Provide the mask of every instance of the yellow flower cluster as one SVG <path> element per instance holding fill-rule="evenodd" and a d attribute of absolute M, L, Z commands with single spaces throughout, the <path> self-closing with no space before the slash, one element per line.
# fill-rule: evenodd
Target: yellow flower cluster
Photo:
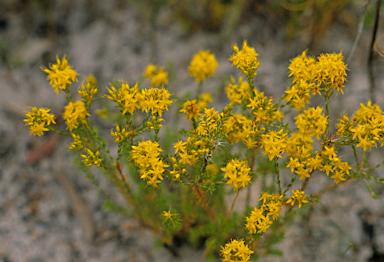
<path fill-rule="evenodd" d="M 187 114 L 187 115 L 186 119 L 193 119 L 196 121 L 199 115 L 200 115 L 200 111 L 201 109 L 196 100 L 197 99 L 190 101 L 186 101 L 183 105 L 181 110 L 180 108 L 180 112 Z"/>
<path fill-rule="evenodd" d="M 68 63 L 68 61 L 65 56 L 64 56 L 61 61 L 58 57 L 56 58 L 57 62 L 57 63 L 49 66 L 49 70 L 48 68 L 42 68 L 44 67 L 40 68 L 49 75 L 48 76 L 47 79 L 50 80 L 50 85 L 54 88 L 56 93 L 58 94 L 59 90 L 60 89 L 65 90 L 72 82 L 77 81 L 77 72 L 71 68 L 71 67 Z"/>
<path fill-rule="evenodd" d="M 313 172 L 317 169 L 323 172 L 328 176 L 331 171 L 334 175 L 330 177 L 335 179 L 335 183 L 337 184 L 341 181 L 345 180 L 344 175 L 350 173 L 349 170 L 353 168 L 349 166 L 347 162 L 342 162 L 340 158 L 338 158 L 336 153 L 334 147 L 324 146 L 321 153 L 317 152 L 317 151 L 311 154 L 310 150 L 302 146 L 302 151 L 300 155 L 294 157 L 290 157 L 290 159 L 287 165 L 291 170 L 291 171 L 300 176 L 300 180 L 306 177 L 310 177 Z"/>
<path fill-rule="evenodd" d="M 230 241 L 232 242 L 226 244 L 225 247 L 220 247 L 222 248 L 221 252 L 222 260 L 224 262 L 232 262 L 236 261 L 241 262 L 248 262 L 250 258 L 250 255 L 253 253 L 248 246 L 248 245 L 245 244 L 243 240 L 238 240 L 234 239 Z"/>
<path fill-rule="evenodd" d="M 172 158 L 174 163 L 173 167 L 173 171 L 171 171 L 171 175 L 177 179 L 181 176 L 180 175 L 185 173 L 187 165 L 193 166 L 198 160 L 204 158 L 208 157 L 213 149 L 214 143 L 212 139 L 199 137 L 195 136 L 191 136 L 187 138 L 186 142 L 179 141 L 174 145 L 175 151 L 175 157 Z"/>
<path fill-rule="evenodd" d="M 70 150 L 72 150 L 76 149 L 81 150 L 85 147 L 83 141 L 81 139 L 80 135 L 77 135 L 73 133 L 71 133 L 72 136 L 74 140 L 72 144 L 69 147 Z"/>
<path fill-rule="evenodd" d="M 147 78 L 151 79 L 151 81 L 150 85 L 153 86 L 160 86 L 166 84 L 168 84 L 168 72 L 165 71 L 164 67 L 157 67 L 156 65 L 150 64 L 149 64 L 146 69 L 144 73 L 144 76 Z"/>
<path fill-rule="evenodd" d="M 219 114 L 214 108 L 207 109 L 206 107 L 202 116 L 200 116 L 200 121 L 197 128 L 196 129 L 198 135 L 213 138 L 215 138 L 217 131 L 222 128 L 223 121 L 222 120 L 224 116 L 224 114 L 223 113 Z"/>
<path fill-rule="evenodd" d="M 100 152 L 98 151 L 95 152 L 97 153 L 93 153 L 90 149 L 85 149 L 85 150 L 88 155 L 81 155 L 81 156 L 83 159 L 84 164 L 88 166 L 88 167 L 92 167 L 94 165 L 98 168 L 99 168 L 102 162 L 102 160 L 100 157 Z"/>
<path fill-rule="evenodd" d="M 255 135 L 259 134 L 259 130 L 256 129 L 253 121 L 240 114 L 233 114 L 225 121 L 224 125 L 226 129 L 226 134 L 230 142 L 234 142 L 236 143 L 240 141 L 240 140 L 244 142 L 248 148 L 256 147 L 257 143 L 253 138 Z"/>
<path fill-rule="evenodd" d="M 127 128 L 120 128 L 118 124 L 116 122 L 116 132 L 113 132 L 113 128 L 111 131 L 111 136 L 115 138 L 115 142 L 119 144 L 126 138 L 130 136 L 131 134 L 130 132 L 125 129 Z"/>
<path fill-rule="evenodd" d="M 162 176 L 164 172 L 166 167 L 169 167 L 159 157 L 161 150 L 158 143 L 149 140 L 147 141 L 138 142 L 138 146 L 132 146 L 132 149 L 130 153 L 131 158 L 134 160 L 135 164 L 139 167 L 140 171 L 140 178 L 147 181 L 147 185 L 152 185 L 153 187 L 157 187 L 157 184 L 163 180 L 163 176 Z"/>
<path fill-rule="evenodd" d="M 268 99 L 264 94 L 264 92 L 260 92 L 256 89 L 254 89 L 254 96 L 251 100 L 250 98 L 249 101 L 248 107 L 251 107 L 256 121 L 267 122 L 267 123 L 272 121 L 276 119 L 280 120 L 283 116 L 282 114 L 276 107 L 273 103 L 273 99 L 272 98 L 268 100 Z"/>
<path fill-rule="evenodd" d="M 271 217 L 273 221 L 277 219 L 277 216 L 282 213 L 282 201 L 283 195 L 275 194 L 272 195 L 267 192 L 263 192 L 261 197 L 259 200 L 263 200 L 263 204 L 259 207 L 255 207 L 254 209 L 248 217 L 246 217 L 246 223 L 245 227 L 249 232 L 249 234 L 261 233 L 266 231 L 272 223 Z"/>
<path fill-rule="evenodd" d="M 340 158 L 338 158 L 336 153 L 334 147 L 332 147 L 324 146 L 323 151 L 322 150 L 321 154 L 323 157 L 323 166 L 319 169 L 324 172 L 325 172 L 328 177 L 330 171 L 334 175 L 330 177 L 334 179 L 336 184 L 337 184 L 341 181 L 345 181 L 345 174 L 350 174 L 349 170 L 353 168 L 346 162 L 342 162 Z"/>
<path fill-rule="evenodd" d="M 369 101 L 366 106 L 360 103 L 360 109 L 354 114 L 352 123 L 345 115 L 337 126 L 338 130 L 338 134 L 343 135 L 352 136 L 352 139 L 356 139 L 358 142 L 357 147 L 361 147 L 364 151 L 369 150 L 374 146 L 376 147 L 377 142 L 381 142 L 382 147 L 384 143 L 384 116 L 382 111 L 380 107 L 376 104 L 372 105 L 373 104 Z"/>
<path fill-rule="evenodd" d="M 135 109 L 140 108 L 139 102 L 140 104 L 141 96 L 140 91 L 138 87 L 138 83 L 134 84 L 136 85 L 132 87 L 130 87 L 128 83 L 124 82 L 123 82 L 120 87 L 121 88 L 117 89 L 112 85 L 111 84 L 111 89 L 107 89 L 110 95 L 111 96 L 107 96 L 108 99 L 115 102 L 117 105 L 123 109 L 122 115 L 123 113 L 123 115 L 127 113 L 127 112 L 132 115 L 135 110 Z"/>
<path fill-rule="evenodd" d="M 296 190 L 297 191 L 292 190 L 293 195 L 285 202 L 287 203 L 291 203 L 292 205 L 293 206 L 296 201 L 299 205 L 299 208 L 301 208 L 302 203 L 307 203 L 308 201 L 309 200 L 305 200 L 306 196 L 304 191 Z"/>
<path fill-rule="evenodd" d="M 195 54 L 189 66 L 189 74 L 194 77 L 195 77 L 197 83 L 204 81 L 207 77 L 212 76 L 215 72 L 218 66 L 218 64 L 213 53 L 212 55 L 209 50 L 206 51 L 200 51 L 199 53 Z"/>
<path fill-rule="evenodd" d="M 147 112 L 150 111 L 152 115 L 153 114 L 157 114 L 161 117 L 164 110 L 168 110 L 168 108 L 173 102 L 169 99 L 171 95 L 166 89 L 162 88 L 161 89 L 157 88 L 151 88 L 149 89 L 143 89 L 141 93 L 140 107 L 141 107 L 143 112 Z"/>
<path fill-rule="evenodd" d="M 234 78 L 231 75 L 231 83 L 228 84 L 225 91 L 227 95 L 230 100 L 230 104 L 238 103 L 240 104 L 245 103 L 243 104 L 248 104 L 249 100 L 250 99 L 252 94 L 251 89 L 249 83 L 245 81 L 240 77 L 238 82 L 239 82 L 238 86 L 235 82 Z"/>
<path fill-rule="evenodd" d="M 146 123 L 149 128 L 153 130 L 153 129 L 157 129 L 157 130 L 163 127 L 162 123 L 161 125 L 160 123 L 164 121 L 164 119 L 158 117 L 154 115 L 153 115 L 147 123 Z"/>
<path fill-rule="evenodd" d="M 260 65 L 260 61 L 257 59 L 258 55 L 255 50 L 254 48 L 248 46 L 246 41 L 244 41 L 242 46 L 242 50 L 239 50 L 238 46 L 237 45 L 233 45 L 234 53 L 230 58 L 229 60 L 232 61 L 232 65 L 234 65 L 238 68 L 245 74 L 248 79 L 253 79 L 253 77 L 257 75 L 256 71 Z"/>
<path fill-rule="evenodd" d="M 296 158 L 301 158 L 302 156 L 306 156 L 308 152 L 310 152 L 313 148 L 313 141 L 311 137 L 308 134 L 299 132 L 300 133 L 291 133 L 291 136 L 287 139 L 287 143 L 286 150 L 288 156 L 292 156 Z"/>
<path fill-rule="evenodd" d="M 75 101 L 77 102 L 69 102 L 67 106 L 65 106 L 65 111 L 63 115 L 63 119 L 66 120 L 66 123 L 70 131 L 72 131 L 72 129 L 77 128 L 80 122 L 85 123 L 87 116 L 90 116 L 85 106 L 84 102 L 80 101 Z"/>
<path fill-rule="evenodd" d="M 85 104 L 89 105 L 93 99 L 93 96 L 98 92 L 97 83 L 97 82 L 93 75 L 87 79 L 86 89 L 84 86 L 84 84 L 81 85 L 81 90 L 77 90 L 81 98 L 82 97 Z"/>
<path fill-rule="evenodd" d="M 303 108 L 308 104 L 311 97 L 310 92 L 314 84 L 307 81 L 303 79 L 298 80 L 292 84 L 291 88 L 285 91 L 286 95 L 285 100 L 289 102 L 295 109 L 299 110 Z"/>
<path fill-rule="evenodd" d="M 43 131 L 48 131 L 47 125 L 48 127 L 51 123 L 56 124 L 54 115 L 49 113 L 47 113 L 51 110 L 46 108 L 41 108 L 37 109 L 36 107 L 32 107 L 31 110 L 33 111 L 28 111 L 26 114 L 26 119 L 24 119 L 24 123 L 25 121 L 27 126 L 28 125 L 30 129 L 30 133 L 40 136 L 43 135 Z"/>
<path fill-rule="evenodd" d="M 313 79 L 313 72 L 315 65 L 316 61 L 313 57 L 308 57 L 306 53 L 308 51 L 304 51 L 302 54 L 291 60 L 291 62 L 288 68 L 290 71 L 289 77 L 293 75 L 293 82 L 295 82 L 301 80 L 307 81 L 311 82 Z"/>
<path fill-rule="evenodd" d="M 343 83 L 347 81 L 346 79 L 347 73 L 346 75 L 347 66 L 343 61 L 343 57 L 341 52 L 338 54 L 335 53 L 331 54 L 321 54 L 319 57 L 313 72 L 315 81 L 317 82 L 317 86 L 323 84 L 325 88 L 329 88 L 333 87 L 334 90 L 341 91 L 342 95 L 344 93 L 342 89 L 344 87 Z"/>
<path fill-rule="evenodd" d="M 210 93 L 203 93 L 199 95 L 199 100 L 198 98 L 197 104 L 199 105 L 200 109 L 200 111 L 204 110 L 212 100 L 212 97 Z"/>
<path fill-rule="evenodd" d="M 293 83 L 290 88 L 286 91 L 287 95 L 285 99 L 298 110 L 304 107 L 306 103 L 309 103 L 310 93 L 309 91 L 312 90 L 312 95 L 317 93 L 321 95 L 319 90 L 323 90 L 331 95 L 334 90 L 340 91 L 344 94 L 342 89 L 346 81 L 346 70 L 348 70 L 346 65 L 343 61 L 342 53 L 336 54 L 322 54 L 317 58 L 317 62 L 314 58 L 307 56 L 306 51 L 305 51 L 300 55 L 292 60 L 289 67 L 290 72 L 289 76 L 293 76 Z M 323 88 L 319 87 L 323 84 Z"/>
<path fill-rule="evenodd" d="M 233 159 L 226 165 L 227 166 L 220 169 L 225 172 L 225 177 L 229 177 L 228 178 L 227 184 L 234 186 L 234 191 L 243 188 L 247 185 L 251 183 L 251 176 L 248 175 L 251 169 L 248 165 L 247 161 L 240 161 L 237 159 Z"/>
<path fill-rule="evenodd" d="M 108 99 L 115 102 L 117 105 L 123 109 L 123 114 L 127 113 L 132 114 L 137 108 L 141 108 L 143 112 L 148 112 L 149 110 L 151 114 L 157 114 L 161 117 L 164 110 L 168 110 L 168 106 L 170 106 L 173 102 L 169 99 L 171 95 L 166 89 L 162 88 L 161 89 L 157 88 L 144 89 L 140 90 L 138 87 L 138 82 L 134 87 L 130 87 L 128 83 L 122 83 L 121 88 L 117 89 L 111 84 L 111 89 L 108 89 L 109 94 Z"/>
<path fill-rule="evenodd" d="M 262 134 L 261 137 L 261 142 L 262 146 L 260 147 L 264 147 L 264 150 L 263 155 L 267 155 L 271 161 L 272 160 L 278 157 L 282 158 L 281 154 L 285 153 L 286 147 L 286 143 L 288 134 L 287 133 L 283 133 L 283 129 L 282 129 L 277 132 L 275 131 L 271 131 L 266 134 Z"/>
<path fill-rule="evenodd" d="M 296 125 L 299 130 L 302 134 L 306 134 L 310 136 L 315 136 L 318 140 L 320 137 L 320 135 L 324 134 L 326 130 L 328 124 L 328 120 L 327 117 L 322 115 L 323 108 L 319 107 L 315 108 L 310 108 L 306 110 L 305 109 L 302 113 L 295 117 L 296 121 Z"/>

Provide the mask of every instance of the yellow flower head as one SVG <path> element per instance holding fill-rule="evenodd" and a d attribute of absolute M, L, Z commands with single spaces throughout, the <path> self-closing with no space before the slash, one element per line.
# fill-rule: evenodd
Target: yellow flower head
<path fill-rule="evenodd" d="M 85 102 L 88 106 L 89 105 L 93 99 L 93 97 L 98 91 L 97 84 L 97 80 L 92 76 L 88 78 L 87 81 L 86 88 L 83 83 L 78 91 L 78 94 L 83 98 L 84 104 Z"/>
<path fill-rule="evenodd" d="M 289 76 L 293 76 L 293 82 L 300 80 L 308 81 L 312 81 L 314 77 L 313 72 L 316 60 L 312 57 L 308 57 L 306 53 L 306 51 L 305 50 L 302 54 L 291 60 L 291 62 L 288 68 L 290 72 Z"/>
<path fill-rule="evenodd" d="M 152 185 L 153 187 L 157 187 L 157 184 L 163 180 L 163 174 L 167 165 L 159 158 L 159 154 L 162 150 L 160 148 L 158 142 L 146 141 L 138 142 L 138 146 L 132 146 L 132 149 L 130 153 L 131 157 L 140 170 L 140 178 L 147 181 L 147 185 Z"/>
<path fill-rule="evenodd" d="M 173 101 L 169 99 L 171 95 L 166 89 L 162 88 L 161 89 L 157 88 L 151 88 L 147 89 L 143 89 L 140 95 L 140 108 L 141 106 L 143 112 L 151 112 L 151 114 L 157 114 L 161 117 L 164 110 L 168 110 L 168 106 L 170 106 L 173 102 Z"/>
<path fill-rule="evenodd" d="M 138 87 L 138 83 L 134 84 L 136 85 L 132 87 L 130 87 L 128 83 L 124 82 L 121 85 L 120 89 L 117 90 L 112 84 L 110 89 L 107 88 L 110 95 L 111 96 L 106 96 L 109 100 L 114 101 L 117 105 L 123 109 L 122 115 L 127 113 L 132 114 L 136 109 L 140 107 L 139 103 L 143 98 Z"/>
<path fill-rule="evenodd" d="M 291 203 L 292 205 L 293 206 L 295 202 L 298 202 L 299 206 L 300 209 L 302 204 L 303 203 L 307 203 L 308 201 L 309 200 L 305 200 L 306 196 L 304 191 L 296 190 L 297 191 L 292 190 L 293 195 L 292 195 L 286 203 Z"/>
<path fill-rule="evenodd" d="M 37 109 L 36 107 L 32 107 L 31 110 L 33 111 L 28 111 L 26 114 L 26 119 L 24 119 L 24 122 L 30 127 L 30 131 L 33 135 L 37 135 L 39 136 L 43 135 L 43 131 L 48 131 L 47 125 L 48 126 L 52 123 L 56 124 L 55 121 L 55 117 L 53 114 L 49 114 L 50 109 L 46 108 L 41 108 Z"/>
<path fill-rule="evenodd" d="M 49 70 L 48 68 L 42 68 L 44 67 L 40 68 L 49 75 L 48 76 L 47 79 L 50 80 L 50 85 L 54 88 L 56 93 L 58 94 L 59 90 L 60 89 L 65 90 L 72 82 L 77 81 L 77 72 L 71 68 L 65 56 L 64 56 L 61 61 L 57 56 L 57 63 L 49 66 Z"/>
<path fill-rule="evenodd" d="M 233 159 L 223 168 L 220 169 L 225 172 L 225 177 L 229 178 L 227 182 L 227 184 L 234 186 L 235 191 L 239 189 L 239 188 L 243 188 L 247 185 L 251 183 L 251 178 L 248 174 L 251 169 L 248 165 L 247 161 L 240 161 L 236 159 Z"/>
<path fill-rule="evenodd" d="M 234 239 L 230 241 L 232 242 L 226 244 L 225 247 L 221 247 L 221 251 L 222 261 L 225 262 L 239 261 L 240 262 L 248 262 L 250 258 L 250 255 L 253 253 L 243 240 L 236 240 Z"/>
<path fill-rule="evenodd" d="M 198 117 L 200 114 L 200 110 L 201 110 L 200 106 L 196 103 L 196 99 L 191 101 L 187 101 L 183 104 L 183 108 L 179 111 L 186 114 L 187 114 L 186 120 L 187 119 L 193 119 L 196 121 Z"/>
<path fill-rule="evenodd" d="M 288 95 L 286 95 L 285 100 L 289 101 L 291 106 L 295 107 L 295 109 L 299 110 L 303 108 L 308 104 L 311 97 L 310 92 L 313 86 L 313 84 L 306 81 L 302 79 L 298 79 L 289 89 L 284 92 Z"/>
<path fill-rule="evenodd" d="M 65 111 L 63 117 L 64 120 L 66 120 L 66 124 L 71 132 L 73 128 L 77 128 L 79 124 L 79 122 L 84 120 L 90 115 L 87 110 L 84 103 L 81 101 L 78 101 L 74 102 L 69 102 L 67 106 L 65 107 Z"/>
<path fill-rule="evenodd" d="M 98 168 L 99 168 L 102 162 L 102 160 L 100 157 L 100 152 L 98 151 L 95 152 L 97 153 L 93 153 L 90 149 L 85 149 L 85 150 L 88 155 L 81 155 L 81 156 L 83 159 L 84 164 L 88 166 L 88 167 L 92 167 L 94 165 Z"/>
<path fill-rule="evenodd" d="M 198 106 L 200 107 L 200 111 L 204 110 L 212 100 L 212 98 L 211 94 L 206 92 L 207 93 L 204 93 L 200 94 L 199 99 L 197 102 Z"/>
<path fill-rule="evenodd" d="M 315 108 L 310 108 L 306 110 L 303 111 L 303 113 L 295 117 L 296 121 L 296 124 L 298 128 L 301 133 L 310 135 L 311 137 L 314 136 L 318 139 L 320 138 L 320 135 L 324 134 L 325 131 L 328 123 L 328 121 L 327 117 L 322 114 L 323 109 L 320 107 Z"/>
<path fill-rule="evenodd" d="M 242 103 L 248 103 L 251 96 L 252 95 L 250 86 L 248 82 L 243 80 L 240 76 L 239 81 L 238 86 L 232 76 L 231 77 L 231 82 L 226 88 L 226 93 L 231 102 L 231 104 L 237 103 L 241 104 Z"/>
<path fill-rule="evenodd" d="M 281 154 L 283 154 L 286 150 L 287 142 L 287 133 L 283 133 L 283 129 L 277 132 L 275 131 L 270 131 L 269 133 L 265 134 L 262 135 L 261 143 L 265 150 L 266 151 L 262 154 L 268 156 L 270 160 L 271 160 L 278 157 L 281 158 Z"/>
<path fill-rule="evenodd" d="M 244 40 L 242 48 L 240 51 L 237 45 L 233 45 L 234 53 L 230 58 L 229 60 L 232 61 L 232 65 L 236 66 L 238 68 L 250 79 L 257 75 L 256 71 L 260 65 L 260 61 L 257 59 L 258 55 L 255 50 L 254 48 L 248 46 L 246 41 Z"/>
<path fill-rule="evenodd" d="M 149 64 L 146 69 L 143 75 L 147 78 L 150 78 L 151 80 L 150 86 L 160 86 L 168 83 L 168 72 L 165 71 L 164 67 L 159 67 L 155 65 L 151 64 Z"/>
<path fill-rule="evenodd" d="M 232 114 L 234 115 L 230 116 L 224 124 L 226 128 L 226 135 L 228 136 L 228 140 L 231 142 L 235 142 L 236 143 L 240 141 L 241 140 L 245 142 L 249 139 L 256 133 L 254 129 L 254 125 L 252 121 L 244 116 L 240 114 Z"/>
<path fill-rule="evenodd" d="M 324 88 L 333 88 L 338 91 L 341 91 L 342 95 L 344 93 L 342 89 L 344 87 L 343 83 L 347 81 L 346 76 L 347 65 L 344 63 L 341 51 L 339 54 L 334 53 L 332 54 L 321 54 L 318 58 L 314 70 L 314 76 L 318 87 L 322 84 L 324 85 Z"/>
<path fill-rule="evenodd" d="M 69 147 L 70 150 L 78 149 L 81 150 L 83 149 L 85 145 L 84 144 L 82 140 L 81 139 L 80 135 L 77 135 L 73 133 L 71 133 L 72 136 L 74 140 L 72 144 Z"/>
<path fill-rule="evenodd" d="M 218 64 L 213 53 L 212 55 L 209 50 L 206 51 L 200 51 L 199 53 L 195 54 L 189 66 L 189 74 L 194 77 L 195 77 L 197 83 L 201 82 L 199 81 L 204 81 L 208 76 L 212 76 L 215 72 L 218 66 Z"/>

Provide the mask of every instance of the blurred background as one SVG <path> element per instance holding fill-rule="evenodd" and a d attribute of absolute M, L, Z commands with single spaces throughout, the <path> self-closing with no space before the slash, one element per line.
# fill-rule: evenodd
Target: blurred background
<path fill-rule="evenodd" d="M 174 247 L 165 247 L 160 244 L 158 233 L 150 231 L 137 223 L 105 210 L 101 196 L 88 179 L 73 166 L 71 154 L 68 149 L 71 139 L 48 134 L 41 137 L 32 137 L 22 121 L 28 106 L 47 107 L 56 115 L 62 115 L 66 98 L 53 92 L 40 66 L 47 67 L 59 57 L 66 55 L 74 69 L 80 74 L 78 83 L 73 84 L 75 89 L 92 73 L 98 81 L 101 93 L 105 94 L 110 81 L 123 80 L 133 84 L 140 79 L 149 62 L 166 68 L 170 74 L 169 88 L 173 94 L 182 95 L 196 88 L 195 80 L 188 75 L 188 66 L 194 54 L 201 50 L 211 50 L 220 64 L 215 75 L 207 80 L 204 89 L 216 93 L 214 104 L 219 107 L 227 102 L 224 90 L 230 75 L 239 76 L 239 71 L 231 67 L 230 58 L 233 44 L 241 45 L 244 39 L 257 51 L 262 62 L 254 84 L 268 96 L 279 98 L 290 84 L 287 68 L 291 59 L 307 50 L 309 55 L 316 56 L 324 52 L 342 52 L 350 70 L 344 96 L 339 95 L 333 102 L 333 117 L 356 110 L 360 103 L 373 99 L 383 108 L 383 63 L 382 59 L 383 21 L 376 11 L 381 9 L 377 1 L 361 0 L 83 0 L 0 0 L 0 261 L 197 261 L 203 251 L 194 249 L 186 244 Z M 290 227 L 286 239 L 279 246 L 285 257 L 265 257 L 262 261 L 378 261 L 384 261 L 384 218 L 383 187 L 374 185 L 374 189 L 380 193 L 379 199 L 374 200 L 363 182 L 352 182 L 344 187 L 339 187 L 323 197 L 323 201 Z M 114 124 L 94 118 L 107 136 Z M 378 163 L 382 158 L 382 151 L 372 150 L 371 163 Z M 103 187 L 113 189 L 105 180 Z M 96 104 L 94 109 L 101 108 L 103 104 Z M 377 36 L 372 43 L 372 35 Z"/>

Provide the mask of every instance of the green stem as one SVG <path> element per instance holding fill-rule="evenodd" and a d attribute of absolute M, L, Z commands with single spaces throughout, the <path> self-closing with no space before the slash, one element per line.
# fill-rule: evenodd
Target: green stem
<path fill-rule="evenodd" d="M 279 194 L 281 195 L 282 192 L 280 179 L 279 172 L 279 167 L 278 163 L 277 158 L 273 159 L 275 160 L 275 173 L 277 176 L 277 182 Z"/>
<path fill-rule="evenodd" d="M 201 95 L 201 94 L 203 90 L 203 81 L 200 81 L 198 84 L 197 90 L 196 93 L 196 98 L 194 99 L 198 100 L 200 95 Z"/>
<path fill-rule="evenodd" d="M 283 193 L 284 196 L 285 194 L 291 187 L 295 181 L 297 177 L 297 174 L 295 174 L 293 178 L 292 176 L 292 178 L 286 189 Z"/>
<path fill-rule="evenodd" d="M 329 98 L 329 93 L 328 95 L 329 89 L 328 91 L 324 91 L 325 104 L 325 108 L 327 120 L 326 132 L 324 133 L 327 135 L 326 140 L 327 142 L 329 138 L 329 106 L 328 102 Z"/>
<path fill-rule="evenodd" d="M 357 167 L 360 172 L 360 161 L 359 161 L 356 149 L 354 145 L 351 145 L 351 146 L 353 150 L 354 155 L 356 163 L 357 163 Z"/>

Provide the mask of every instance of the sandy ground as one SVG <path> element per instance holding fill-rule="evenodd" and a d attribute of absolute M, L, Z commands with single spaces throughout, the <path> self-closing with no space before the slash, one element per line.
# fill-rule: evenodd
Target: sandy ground
<path fill-rule="evenodd" d="M 177 250 L 179 256 L 175 257 L 167 248 L 154 246 L 157 235 L 142 227 L 137 222 L 106 211 L 102 207 L 102 199 L 89 180 L 72 165 L 72 153 L 67 149 L 72 139 L 49 135 L 34 137 L 30 135 L 22 120 L 27 106 L 48 107 L 56 114 L 61 114 L 65 103 L 65 97 L 56 95 L 49 86 L 44 73 L 39 67 L 53 61 L 56 55 L 67 54 L 73 67 L 80 73 L 80 82 L 91 73 L 95 75 L 103 91 L 112 79 L 121 79 L 134 83 L 151 60 L 149 38 L 149 24 L 138 12 L 127 4 L 118 4 L 106 1 L 94 1 L 93 9 L 89 10 L 86 1 L 72 1 L 70 9 L 66 3 L 57 4 L 54 15 L 58 30 L 54 40 L 45 34 L 37 15 L 30 17 L 36 7 L 31 3 L 29 12 L 15 8 L 11 1 L 5 1 L 6 11 L 0 14 L 0 42 L 6 39 L 11 44 L 7 54 L 8 62 L 0 65 L 0 261 L 24 262 L 55 261 L 154 261 L 158 262 L 177 261 L 197 261 L 203 252 L 184 245 Z M 285 253 L 284 258 L 263 257 L 262 261 L 330 261 L 384 261 L 384 197 L 373 200 L 362 181 L 353 181 L 324 195 L 322 200 L 308 216 L 295 220 L 287 232 L 287 238 L 277 246 Z M 239 74 L 228 62 L 232 43 L 240 43 L 246 38 L 260 55 L 262 61 L 255 84 L 269 96 L 279 97 L 290 83 L 287 77 L 289 60 L 303 51 L 306 43 L 305 37 L 300 37 L 295 41 L 286 41 L 283 32 L 272 29 L 266 18 L 255 16 L 245 23 L 240 24 L 222 50 L 214 50 L 219 66 L 215 76 L 207 81 L 206 90 L 213 90 L 219 85 L 222 74 Z M 169 19 L 168 10 L 164 10 L 159 20 L 159 65 L 172 63 L 178 71 L 172 89 L 179 94 L 195 89 L 195 82 L 188 74 L 187 67 L 193 55 L 200 50 L 213 49 L 219 38 L 217 33 L 200 32 L 188 35 L 179 24 Z M 365 31 L 351 65 L 344 96 L 340 96 L 332 103 L 334 116 L 357 109 L 359 103 L 368 101 L 366 67 L 369 32 Z M 350 52 L 353 42 L 353 34 L 346 32 L 342 25 L 329 28 L 321 52 Z M 375 93 L 379 105 L 383 108 L 383 61 L 376 61 L 377 86 Z M 315 191 L 331 181 L 319 173 L 310 183 L 308 190 Z M 31 152 L 42 147 L 50 149 L 46 157 L 31 160 Z M 372 150 L 371 163 L 381 162 L 382 150 Z M 112 126 L 101 123 L 107 135 Z M 380 193 L 384 191 L 384 186 L 375 186 Z M 383 178 L 381 168 L 375 174 Z M 288 183 L 289 178 L 282 176 L 283 183 Z M 252 195 L 257 196 L 257 184 Z M 104 186 L 112 188 L 106 182 Z"/>

